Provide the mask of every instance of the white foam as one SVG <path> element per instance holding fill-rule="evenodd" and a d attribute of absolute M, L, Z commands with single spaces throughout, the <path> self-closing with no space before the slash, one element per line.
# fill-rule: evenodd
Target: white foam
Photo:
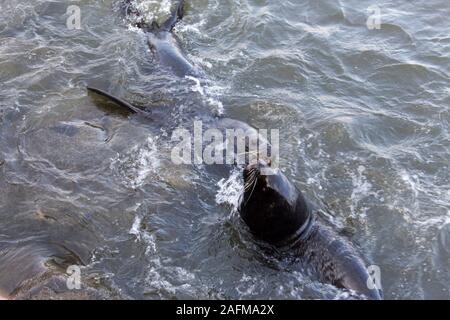
<path fill-rule="evenodd" d="M 142 242 L 146 245 L 146 249 L 145 254 L 147 255 L 154 254 L 157 252 L 156 241 L 154 235 L 150 234 L 146 231 L 142 229 L 142 217 L 138 215 L 136 215 L 135 219 L 131 228 L 129 231 L 129 234 L 136 236 L 136 242 Z"/>
<path fill-rule="evenodd" d="M 351 198 L 352 203 L 351 206 L 351 214 L 356 217 L 365 217 L 365 208 L 361 208 L 363 209 L 358 208 L 359 204 L 362 200 L 368 196 L 372 188 L 372 183 L 368 182 L 364 174 L 366 168 L 361 165 L 357 168 L 358 174 L 352 176 L 352 180 L 354 188 L 353 187 Z"/>
<path fill-rule="evenodd" d="M 416 175 L 411 176 L 407 171 L 403 170 L 401 173 L 401 176 L 402 180 L 410 186 L 412 192 L 413 192 L 415 200 L 418 196 L 419 192 L 419 183 L 418 176 Z"/>
<path fill-rule="evenodd" d="M 220 188 L 216 194 L 216 203 L 220 205 L 226 204 L 232 207 L 233 211 L 237 211 L 240 197 L 243 191 L 243 184 L 241 171 L 237 169 L 233 169 L 228 179 L 223 179 L 218 182 L 217 185 Z"/>
<path fill-rule="evenodd" d="M 130 5 L 132 8 L 139 12 L 142 17 L 143 17 L 145 22 L 150 24 L 154 21 L 160 22 L 168 18 L 171 13 L 172 4 L 170 0 L 144 0 L 142 1 L 133 1 Z M 140 17 L 136 17 L 136 19 L 140 19 Z M 133 19 L 134 17 L 129 17 Z"/>
<path fill-rule="evenodd" d="M 149 137 L 144 146 L 138 145 L 134 146 L 127 154 L 120 156 L 112 162 L 112 167 L 117 169 L 124 182 L 128 187 L 137 188 L 143 185 L 149 175 L 157 173 L 160 166 L 160 162 L 158 157 L 157 138 Z"/>
<path fill-rule="evenodd" d="M 203 37 L 209 37 L 206 33 L 202 31 L 202 27 L 206 24 L 206 20 L 204 19 L 199 19 L 196 23 L 182 24 L 178 25 L 176 31 L 179 33 L 184 34 L 191 33 L 195 33 L 200 36 Z"/>
<path fill-rule="evenodd" d="M 197 287 L 192 285 L 195 280 L 195 274 L 188 271 L 188 270 L 181 267 L 163 265 L 161 258 L 155 255 L 151 261 L 151 264 L 148 269 L 148 273 L 146 277 L 146 284 L 153 290 L 155 290 L 162 298 L 161 292 L 167 292 L 172 295 L 177 294 L 177 291 L 181 290 L 185 292 L 188 292 L 193 295 L 197 295 Z M 180 285 L 176 285 L 173 283 L 181 283 Z"/>
<path fill-rule="evenodd" d="M 200 94 L 203 98 L 206 103 L 215 108 L 218 115 L 223 115 L 224 109 L 222 102 L 220 100 L 220 95 L 225 89 L 217 85 L 213 85 L 208 82 L 202 83 L 198 78 L 191 76 L 186 76 L 186 79 L 191 80 L 193 83 L 191 90 Z"/>
<path fill-rule="evenodd" d="M 325 37 L 329 37 L 338 30 L 338 28 L 334 26 L 330 27 L 326 26 L 316 26 L 304 25 L 304 27 L 305 31 L 310 33 Z"/>
<path fill-rule="evenodd" d="M 186 78 L 193 81 L 194 83 L 194 84 L 191 88 L 193 92 L 197 92 L 204 96 L 205 94 L 205 92 L 203 88 L 199 79 L 195 77 L 191 76 L 186 76 Z"/>
<path fill-rule="evenodd" d="M 449 224 L 450 224 L 450 211 L 448 211 L 446 216 L 432 217 L 422 221 L 419 219 L 415 219 L 414 223 L 421 226 L 422 227 L 433 227 L 437 226 L 439 230 L 440 229 L 445 228 L 443 227 Z"/>
<path fill-rule="evenodd" d="M 218 115 L 223 115 L 224 113 L 224 108 L 222 102 L 214 98 L 208 98 L 208 100 L 209 104 L 215 106 L 217 111 Z"/>
<path fill-rule="evenodd" d="M 137 241 L 139 241 L 141 240 L 140 225 L 141 227 L 142 218 L 138 216 L 136 216 L 133 224 L 129 232 L 129 234 L 135 235 L 137 239 Z"/>
<path fill-rule="evenodd" d="M 262 286 L 257 284 L 258 280 L 257 278 L 253 278 L 249 276 L 248 276 L 244 273 L 237 286 L 236 285 L 236 290 L 242 298 L 242 296 L 247 297 L 251 296 L 256 293 L 258 288 L 261 290 Z"/>

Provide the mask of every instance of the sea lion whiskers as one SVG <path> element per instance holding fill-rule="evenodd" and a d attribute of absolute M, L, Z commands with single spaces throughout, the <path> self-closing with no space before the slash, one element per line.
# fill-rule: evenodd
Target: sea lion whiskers
<path fill-rule="evenodd" d="M 245 204 L 246 205 L 250 200 L 251 199 L 257 184 L 257 181 L 260 173 L 258 167 L 254 166 L 250 168 L 248 173 L 247 174 L 247 178 L 244 185 L 244 192 L 247 192 L 251 190 L 250 194 Z"/>
<path fill-rule="evenodd" d="M 257 174 L 257 168 L 255 167 L 251 167 L 246 174 L 246 178 L 247 176 L 244 186 L 244 190 L 247 191 L 253 184 L 256 180 Z"/>

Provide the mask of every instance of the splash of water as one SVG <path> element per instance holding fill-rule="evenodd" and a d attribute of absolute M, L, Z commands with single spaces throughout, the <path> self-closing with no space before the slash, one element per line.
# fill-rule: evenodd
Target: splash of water
<path fill-rule="evenodd" d="M 134 146 L 128 153 L 114 160 L 111 165 L 113 170 L 117 170 L 119 175 L 123 179 L 126 186 L 133 188 L 140 188 L 144 183 L 149 175 L 157 173 L 160 166 L 160 161 L 158 157 L 158 151 L 157 142 L 158 138 L 149 137 L 143 146 L 139 145 Z"/>
<path fill-rule="evenodd" d="M 201 82 L 198 78 L 190 76 L 186 76 L 186 79 L 191 80 L 193 83 L 191 90 L 200 94 L 203 98 L 205 102 L 214 108 L 218 115 L 224 115 L 224 107 L 222 103 L 219 99 L 220 93 L 221 88 L 216 85 L 211 85 L 207 83 L 205 84 Z"/>
<path fill-rule="evenodd" d="M 239 200 L 241 195 L 243 191 L 243 184 L 241 171 L 237 169 L 233 169 L 228 179 L 221 179 L 217 184 L 219 189 L 216 195 L 216 203 L 220 205 L 227 205 L 232 206 L 233 212 L 237 211 L 239 204 Z"/>
<path fill-rule="evenodd" d="M 359 204 L 368 194 L 372 188 L 372 184 L 365 178 L 364 173 L 366 168 L 362 165 L 357 168 L 358 174 L 353 176 L 352 175 L 352 180 L 354 188 L 352 192 L 351 199 L 352 203 L 351 204 L 351 213 L 354 217 L 365 218 L 366 214 L 366 208 L 361 208 L 364 210 L 358 210 Z"/>
<path fill-rule="evenodd" d="M 168 18 L 171 13 L 172 2 L 169 0 L 145 0 L 141 1 L 132 1 L 130 4 L 130 9 L 135 12 L 139 12 L 139 16 L 130 16 L 126 17 L 130 20 L 130 26 L 142 19 L 147 23 L 150 24 L 154 21 L 159 23 L 163 21 Z"/>

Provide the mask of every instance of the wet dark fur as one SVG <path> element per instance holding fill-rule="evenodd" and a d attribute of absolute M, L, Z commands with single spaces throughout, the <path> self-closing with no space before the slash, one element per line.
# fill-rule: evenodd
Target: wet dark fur
<path fill-rule="evenodd" d="M 322 282 L 330 283 L 338 287 L 350 289 L 362 294 L 371 299 L 381 299 L 381 290 L 370 290 L 367 285 L 369 274 L 362 259 L 350 243 L 318 220 L 300 191 L 290 183 L 281 171 L 272 171 L 270 175 L 266 175 L 261 172 L 262 169 L 270 169 L 269 165 L 261 163 L 248 166 L 244 171 L 244 191 L 239 210 L 241 217 L 248 226 L 251 232 L 258 238 L 297 255 L 308 265 Z"/>

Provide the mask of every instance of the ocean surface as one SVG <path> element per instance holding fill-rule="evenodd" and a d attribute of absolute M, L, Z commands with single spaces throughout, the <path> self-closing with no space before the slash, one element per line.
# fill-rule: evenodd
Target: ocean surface
<path fill-rule="evenodd" d="M 179 78 L 159 65 L 146 43 L 146 35 L 121 16 L 119 0 L 46 1 L 42 0 L 0 0 L 0 294 L 36 298 L 180 299 L 351 299 L 353 295 L 308 276 L 293 259 L 272 256 L 253 239 L 235 210 L 242 187 L 241 173 L 236 167 L 174 164 L 170 157 L 172 129 L 182 125 L 189 129 L 195 119 L 206 117 L 227 117 L 243 121 L 256 128 L 280 129 L 280 167 L 310 200 L 320 205 L 324 215 L 341 236 L 351 240 L 368 264 L 380 267 L 385 299 L 450 299 L 450 3 L 446 0 L 413 1 L 319 0 L 187 0 L 185 16 L 174 32 L 185 54 L 203 76 Z M 153 120 L 122 112 L 106 101 L 85 91 L 89 83 L 152 111 Z M 135 0 L 146 21 L 165 21 L 175 0 Z M 81 266 L 81 289 L 68 291 L 61 283 L 52 285 L 50 278 L 64 274 L 71 265 Z M 75 4 L 80 12 L 80 25 L 70 18 Z M 26 282 L 44 269 L 46 276 Z M 32 291 L 47 282 L 52 289 Z M 370 17 L 380 11 L 379 21 Z"/>

